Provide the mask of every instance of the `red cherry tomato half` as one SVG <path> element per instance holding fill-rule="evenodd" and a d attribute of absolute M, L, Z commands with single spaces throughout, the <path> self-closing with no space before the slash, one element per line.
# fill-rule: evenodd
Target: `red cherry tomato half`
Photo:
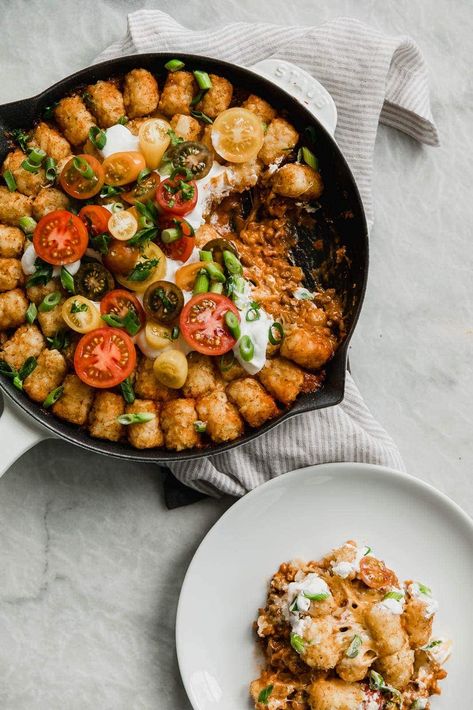
<path fill-rule="evenodd" d="M 79 212 L 78 216 L 84 223 L 88 229 L 90 236 L 96 236 L 108 231 L 108 224 L 111 214 L 105 207 L 98 205 L 85 205 Z"/>
<path fill-rule="evenodd" d="M 77 216 L 66 210 L 55 210 L 42 217 L 35 229 L 33 237 L 33 244 L 38 256 L 49 264 L 60 266 L 72 263 L 81 258 L 87 249 L 88 241 L 87 229 L 83 223 Z"/>
<path fill-rule="evenodd" d="M 91 155 L 85 154 L 81 154 L 73 157 L 67 162 L 61 172 L 60 179 L 61 186 L 66 193 L 77 199 L 89 199 L 98 193 L 101 189 L 104 183 L 104 169 L 98 159 Z"/>
<path fill-rule="evenodd" d="M 191 225 L 186 220 L 176 216 L 167 215 L 163 215 L 160 221 L 160 226 L 162 230 L 172 228 L 178 229 L 182 236 L 177 240 L 168 244 L 161 242 L 160 245 L 166 256 L 174 260 L 178 260 L 185 262 L 189 259 L 195 246 L 194 231 Z"/>
<path fill-rule="evenodd" d="M 235 345 L 236 341 L 225 325 L 224 318 L 227 311 L 231 311 L 240 319 L 240 314 L 233 302 L 225 296 L 212 293 L 203 293 L 195 296 L 184 306 L 179 319 L 180 330 L 183 337 L 194 350 L 207 355 L 221 355 L 227 352 Z"/>
<path fill-rule="evenodd" d="M 178 176 L 173 179 L 169 178 L 160 183 L 156 191 L 156 201 L 164 213 L 184 216 L 193 210 L 197 202 L 198 190 L 196 182 L 192 180 L 185 182 Z"/>
<path fill-rule="evenodd" d="M 77 345 L 74 356 L 74 365 L 76 373 L 81 380 L 90 386 L 98 388 L 107 388 L 115 386 L 127 378 L 132 372 L 136 363 L 136 351 L 132 340 L 124 330 L 110 327 L 104 327 L 92 331 L 84 335 Z"/>
<path fill-rule="evenodd" d="M 396 586 L 398 583 L 397 578 L 394 572 L 386 567 L 384 562 L 376 558 L 369 556 L 363 557 L 360 563 L 360 578 L 367 586 L 373 589 L 380 589 L 387 586 Z"/>
<path fill-rule="evenodd" d="M 134 312 L 139 319 L 142 327 L 146 324 L 146 318 L 144 310 L 140 302 L 136 296 L 130 292 L 124 289 L 116 289 L 109 292 L 102 300 L 100 304 L 100 311 L 102 315 L 113 314 L 123 319 L 130 311 Z"/>

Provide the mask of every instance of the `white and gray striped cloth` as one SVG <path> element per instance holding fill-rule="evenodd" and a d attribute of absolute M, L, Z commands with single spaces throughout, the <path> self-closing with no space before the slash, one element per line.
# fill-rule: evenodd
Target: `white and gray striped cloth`
<path fill-rule="evenodd" d="M 373 220 L 371 188 L 373 151 L 378 122 L 394 127 L 428 145 L 438 145 L 437 131 L 431 115 L 426 64 L 419 49 L 410 37 L 390 37 L 352 18 L 341 18 L 317 27 L 286 27 L 267 24 L 236 23 L 212 30 L 196 31 L 185 28 L 168 15 L 158 10 L 142 10 L 129 15 L 127 37 L 107 48 L 95 61 L 101 61 L 123 55 L 156 51 L 169 51 L 201 54 L 248 66 L 271 56 L 298 64 L 321 82 L 334 98 L 338 111 L 338 123 L 335 136 L 355 176 L 365 207 L 369 226 Z M 174 464 L 170 468 L 180 481 L 203 492 L 213 494 L 220 492 L 240 496 L 265 481 L 290 470 L 313 464 L 344 461 L 376 463 L 403 470 L 404 466 L 399 452 L 392 440 L 371 415 L 348 372 L 344 401 L 337 407 L 295 416 L 254 441 L 235 450 L 194 462 Z"/>

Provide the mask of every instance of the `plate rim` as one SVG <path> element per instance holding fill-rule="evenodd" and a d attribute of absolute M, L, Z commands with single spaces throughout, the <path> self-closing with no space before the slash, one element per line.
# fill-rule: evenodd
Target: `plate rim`
<path fill-rule="evenodd" d="M 184 639 L 181 627 L 182 612 L 185 596 L 193 568 L 198 562 L 199 554 L 210 536 L 215 534 L 219 528 L 240 506 L 244 505 L 247 499 L 261 494 L 262 490 L 272 486 L 282 485 L 287 478 L 294 479 L 300 476 L 311 475 L 323 475 L 328 473 L 338 476 L 345 476 L 354 469 L 354 475 L 361 471 L 370 472 L 377 472 L 399 482 L 412 486 L 431 495 L 449 508 L 465 525 L 470 534 L 473 544 L 473 518 L 457 503 L 446 494 L 431 484 L 412 474 L 376 464 L 357 462 L 331 462 L 322 464 L 317 464 L 295 469 L 271 479 L 253 489 L 239 499 L 225 511 L 221 517 L 212 525 L 199 544 L 187 568 L 180 591 L 176 614 L 175 629 L 175 639 L 177 660 L 180 676 L 189 702 L 194 710 L 202 710 L 202 708 L 194 704 L 189 684 L 183 673 L 183 659 Z"/>

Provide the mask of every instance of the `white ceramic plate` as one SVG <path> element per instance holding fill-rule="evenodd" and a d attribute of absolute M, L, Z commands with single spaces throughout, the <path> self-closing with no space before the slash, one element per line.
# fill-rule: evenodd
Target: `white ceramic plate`
<path fill-rule="evenodd" d="M 272 480 L 250 493 L 227 511 L 203 540 L 190 565 L 183 584 L 178 608 L 176 632 L 178 661 L 186 690 L 194 710 L 244 710 L 251 707 L 248 697 L 248 684 L 258 673 L 258 659 L 252 632 L 252 623 L 260 606 L 264 605 L 268 581 L 281 562 L 294 558 L 317 559 L 349 538 L 365 542 L 403 579 L 415 578 L 432 587 L 440 606 L 434 625 L 437 634 L 453 638 L 453 657 L 447 662 L 448 678 L 442 682 L 443 694 L 432 702 L 432 710 L 447 710 L 464 707 L 466 699 L 471 697 L 471 643 L 473 627 L 472 601 L 473 585 L 473 521 L 450 499 L 418 479 L 382 467 L 360 464 L 327 464 L 294 471 Z"/>

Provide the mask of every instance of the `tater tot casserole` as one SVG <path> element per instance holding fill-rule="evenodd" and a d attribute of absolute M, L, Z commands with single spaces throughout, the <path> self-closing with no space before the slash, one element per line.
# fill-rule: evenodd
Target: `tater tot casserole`
<path fill-rule="evenodd" d="M 447 674 L 443 667 L 450 654 L 451 641 L 433 635 L 433 620 L 438 607 L 430 588 L 421 582 L 410 580 L 401 583 L 394 572 L 372 553 L 371 548 L 349 541 L 319 561 L 283 563 L 271 579 L 265 608 L 261 609 L 254 627 L 265 661 L 260 677 L 252 682 L 250 691 L 256 710 L 421 710 L 436 708 L 429 699 L 440 692 L 439 683 Z"/>
<path fill-rule="evenodd" d="M 0 191 L 0 374 L 53 416 L 87 430 L 91 437 L 112 442 L 127 442 L 136 449 L 199 450 L 237 440 L 289 410 L 301 393 L 316 392 L 324 383 L 324 369 L 346 337 L 342 300 L 336 289 L 318 282 L 308 284 L 294 254 L 298 241 L 297 227 L 313 230 L 325 187 L 313 140 L 292 125 L 289 116 L 260 97 L 233 85 L 228 79 L 201 69 L 190 71 L 180 59 L 167 61 L 163 80 L 144 68 L 78 88 L 51 105 L 31 130 L 10 131 L 11 148 L 3 163 Z M 336 259 L 346 258 L 341 247 Z M 314 251 L 324 247 L 314 240 Z"/>

